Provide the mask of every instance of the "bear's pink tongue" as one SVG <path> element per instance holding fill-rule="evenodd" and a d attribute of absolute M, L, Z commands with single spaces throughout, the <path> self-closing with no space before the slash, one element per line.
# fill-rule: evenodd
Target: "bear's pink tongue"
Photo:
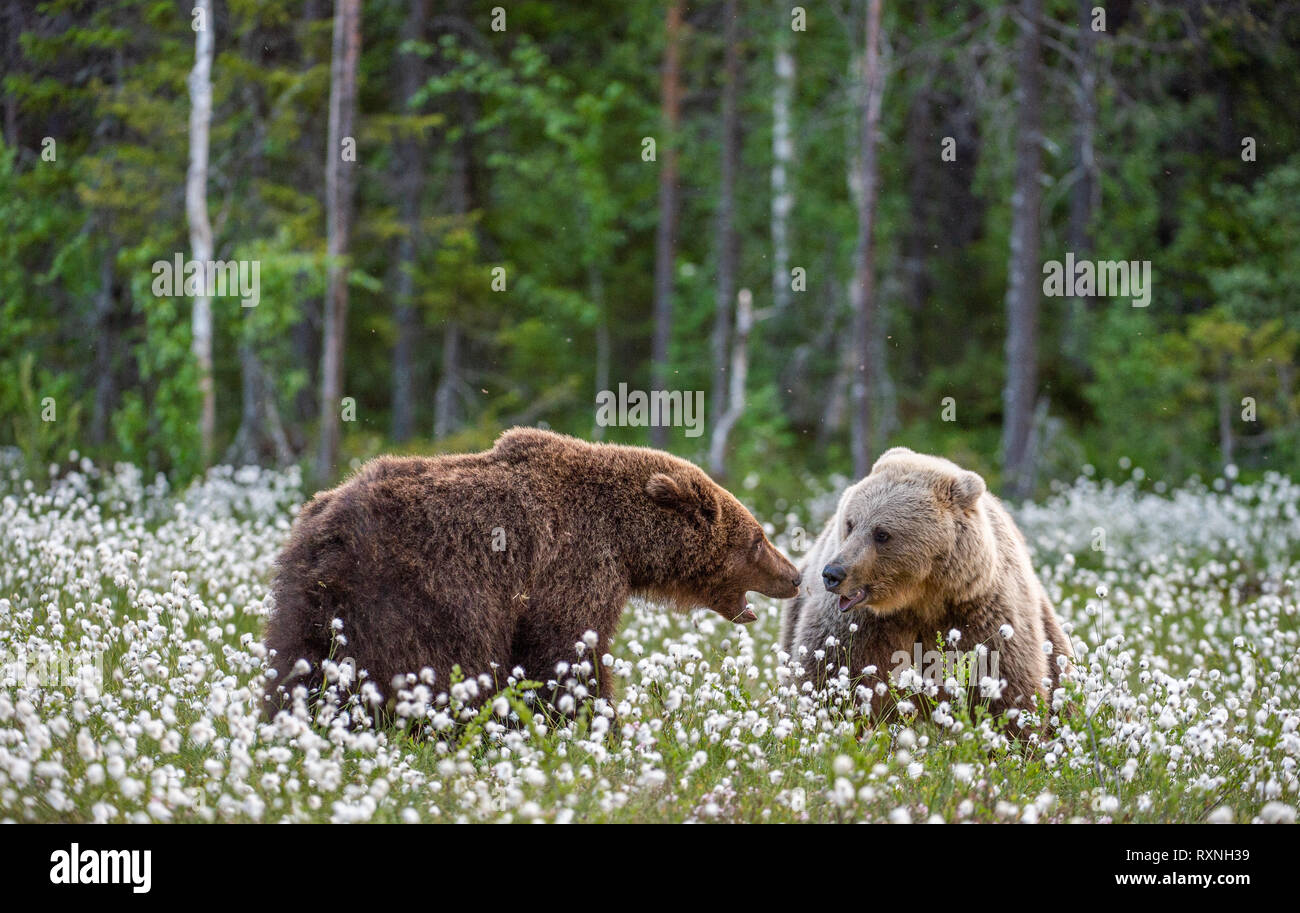
<path fill-rule="evenodd" d="M 860 588 L 852 593 L 847 595 L 840 596 L 838 602 L 839 609 L 842 613 L 847 611 L 860 602 L 865 596 L 865 590 Z"/>
<path fill-rule="evenodd" d="M 744 609 L 736 616 L 732 619 L 734 623 L 747 624 L 757 621 L 757 616 L 750 605 L 746 603 Z"/>

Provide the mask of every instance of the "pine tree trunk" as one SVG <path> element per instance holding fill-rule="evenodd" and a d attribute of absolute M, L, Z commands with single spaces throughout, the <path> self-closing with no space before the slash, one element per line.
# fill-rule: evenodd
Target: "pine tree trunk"
<path fill-rule="evenodd" d="M 435 407 L 434 434 L 435 439 L 441 439 L 454 431 L 458 421 L 458 411 L 456 405 L 456 400 L 460 358 L 460 328 L 454 320 L 448 320 L 444 328 L 442 350 L 442 365 L 443 373 L 435 394 Z"/>
<path fill-rule="evenodd" d="M 1091 27 L 1094 0 L 1080 0 L 1078 11 L 1078 55 L 1077 116 L 1074 176 L 1075 180 L 1071 191 L 1069 221 L 1069 238 L 1070 248 L 1077 260 L 1089 257 L 1092 251 L 1091 224 L 1097 203 L 1099 184 L 1095 144 L 1097 105 L 1096 34 Z M 1074 297 L 1069 300 L 1062 333 L 1064 352 L 1078 371 L 1086 370 L 1085 331 L 1088 303 L 1086 298 Z"/>
<path fill-rule="evenodd" d="M 914 86 L 907 108 L 905 126 L 905 145 L 908 164 L 907 177 L 908 225 L 902 241 L 902 257 L 900 265 L 907 321 L 918 339 L 932 291 L 930 264 L 934 243 L 931 198 L 935 191 L 934 138 L 938 127 L 928 78 L 921 78 Z M 904 376 L 908 381 L 917 382 L 924 378 L 928 353 L 923 345 L 912 345 L 905 354 Z M 931 25 L 922 5 L 916 11 L 919 34 L 926 34 Z M 931 58 L 920 60 L 921 69 L 936 67 L 937 62 Z M 953 163 L 943 163 L 943 168 L 951 168 Z"/>
<path fill-rule="evenodd" d="M 662 121 L 663 132 L 657 145 L 660 164 L 658 203 L 659 220 L 657 229 L 654 283 L 654 330 L 652 350 L 652 387 L 656 390 L 666 390 L 669 383 L 669 358 L 672 333 L 672 302 L 677 206 L 677 133 L 680 111 L 680 37 L 682 22 L 682 0 L 672 0 L 666 13 L 666 43 L 661 85 Z M 663 447 L 667 439 L 666 427 L 662 422 L 650 428 L 650 441 L 653 446 Z"/>
<path fill-rule="evenodd" d="M 410 439 L 414 429 L 414 355 L 416 339 L 420 326 L 414 300 L 415 292 L 414 276 L 420 231 L 420 204 L 424 182 L 422 143 L 414 135 L 402 138 L 395 161 L 402 170 L 398 180 L 402 198 L 401 207 L 404 232 L 398 246 L 396 310 L 395 316 L 396 336 L 393 357 L 393 382 L 391 408 L 392 436 L 395 441 L 402 442 Z M 402 53 L 399 61 L 401 98 L 407 104 L 424 82 L 420 55 L 413 53 Z M 402 35 L 403 41 L 419 41 L 423 36 L 423 26 L 427 16 L 427 0 L 412 0 Z"/>
<path fill-rule="evenodd" d="M 773 164 L 771 174 L 771 216 L 773 305 L 777 315 L 782 314 L 790 304 L 792 296 L 790 266 L 789 224 L 795 199 L 788 182 L 795 163 L 791 121 L 791 106 L 795 77 L 795 60 L 790 48 L 790 30 L 786 22 L 777 27 L 776 48 L 774 58 L 775 81 L 772 98 L 773 120 Z M 783 2 L 777 6 L 783 17 L 789 14 Z"/>
<path fill-rule="evenodd" d="M 348 298 L 347 265 L 352 213 L 355 161 L 344 161 L 344 140 L 356 140 L 354 126 L 360 45 L 360 0 L 336 0 L 332 54 L 330 106 L 325 173 L 326 179 L 327 249 L 329 264 L 322 337 L 322 360 L 320 406 L 320 442 L 316 471 L 321 480 L 329 478 L 336 470 L 340 440 L 341 407 Z"/>
<path fill-rule="evenodd" d="M 117 397 L 116 368 L 114 364 L 114 356 L 120 344 L 115 317 L 117 302 L 114 290 L 114 268 L 117 249 L 115 244 L 110 244 L 102 255 L 100 265 L 100 287 L 95 309 L 95 392 L 90 430 L 90 442 L 95 445 L 102 445 L 108 442 L 110 420 Z"/>
<path fill-rule="evenodd" d="M 301 305 L 299 314 L 289 333 L 296 363 L 304 366 L 320 364 L 321 357 L 320 348 L 322 333 L 322 302 L 316 294 L 305 294 L 310 277 L 305 269 L 299 271 L 296 283 L 301 292 Z M 306 451 L 308 446 L 308 426 L 319 415 L 319 385 L 313 378 L 301 385 L 295 394 L 291 416 L 290 431 L 296 449 L 300 452 Z M 307 40 L 311 27 L 319 18 L 318 3 L 314 0 L 305 0 L 299 26 L 300 75 L 313 67 L 316 63 Z M 318 148 L 314 130 L 303 129 L 295 145 L 295 154 L 305 161 L 315 155 Z"/>
<path fill-rule="evenodd" d="M 1008 497 L 1021 498 L 1028 496 L 1032 477 L 1031 435 L 1037 383 L 1037 327 L 1039 306 L 1041 171 L 1041 109 L 1040 0 L 1020 0 L 1019 77 L 1015 185 L 1013 193 L 1007 297 L 1006 380 L 1003 395 L 1004 410 L 1002 444 L 1004 486 Z"/>
<path fill-rule="evenodd" d="M 854 360 L 851 384 L 851 448 L 856 478 L 864 477 L 869 470 L 874 450 L 874 408 L 876 368 L 874 361 L 884 351 L 877 339 L 877 306 L 874 279 L 874 228 L 878 192 L 877 179 L 877 147 L 884 75 L 880 57 L 881 0 L 869 0 L 866 22 L 862 114 L 857 163 L 858 197 L 858 230 L 854 258 L 854 277 L 849 293 L 854 316 L 851 346 Z"/>
<path fill-rule="evenodd" d="M 610 381 L 611 347 L 612 348 L 607 304 L 605 298 L 604 283 L 598 264 L 593 261 L 587 267 L 589 296 L 598 313 L 596 333 L 595 389 L 597 394 L 609 389 Z M 604 440 L 605 427 L 598 423 L 593 426 L 593 440 Z"/>
<path fill-rule="evenodd" d="M 712 416 L 721 416 L 728 402 L 727 383 L 732 304 L 736 282 L 737 250 L 734 198 L 739 143 L 737 101 L 740 74 L 737 0 L 727 0 L 725 8 L 725 45 L 724 83 L 722 97 L 722 130 L 719 199 L 717 215 L 717 245 L 718 267 L 715 301 L 715 320 L 712 336 L 713 380 Z"/>
<path fill-rule="evenodd" d="M 258 349 L 261 341 L 256 308 L 240 308 L 238 353 L 241 371 L 241 401 L 240 424 L 222 460 L 231 465 L 286 465 L 294 460 L 295 455 L 280 417 L 277 391 L 273 376 L 269 375 Z M 250 152 L 246 173 L 251 182 L 250 196 L 243 201 L 251 212 L 263 212 L 265 204 L 259 189 L 268 176 L 263 151 L 266 144 L 267 123 L 258 113 L 253 113 L 253 132 L 250 138 Z M 240 51 L 247 60 L 256 55 L 256 35 L 247 30 L 239 36 Z M 239 87 L 247 111 L 258 112 L 257 92 L 249 82 Z"/>
<path fill-rule="evenodd" d="M 4 39 L 0 51 L 0 91 L 2 91 L 4 77 L 18 70 L 21 53 L 19 39 L 25 27 L 23 9 L 20 0 L 7 0 L 4 10 L 0 14 L 2 18 Z M 3 92 L 3 135 L 6 145 L 13 149 L 19 145 L 18 124 L 18 98 L 13 92 Z"/>
<path fill-rule="evenodd" d="M 242 394 L 241 422 L 235 436 L 224 457 L 225 462 L 234 465 L 260 465 L 268 463 L 280 466 L 293 462 L 294 454 L 279 413 L 274 384 L 268 376 L 262 361 L 256 351 L 256 341 L 252 333 L 247 333 L 239 348 Z"/>
<path fill-rule="evenodd" d="M 1215 379 L 1214 384 L 1216 399 L 1220 451 L 1223 469 L 1235 462 L 1235 438 L 1233 428 L 1233 405 L 1231 392 L 1226 380 L 1226 367 Z"/>
<path fill-rule="evenodd" d="M 462 329 L 454 314 L 445 319 L 443 329 L 441 373 L 435 394 L 434 436 L 439 439 L 455 431 L 461 422 L 458 397 L 462 383 L 461 373 Z M 451 213 L 456 217 L 456 223 L 468 225 L 467 217 L 474 206 L 474 190 L 471 171 L 473 156 L 469 132 L 465 129 L 452 151 L 453 165 L 449 193 Z M 475 116 L 474 107 L 469 96 L 458 92 L 457 103 L 462 123 L 471 124 Z"/>

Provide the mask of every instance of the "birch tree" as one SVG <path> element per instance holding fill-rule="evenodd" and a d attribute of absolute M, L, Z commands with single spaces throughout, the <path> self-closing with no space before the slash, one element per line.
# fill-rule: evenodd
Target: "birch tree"
<path fill-rule="evenodd" d="M 745 406 L 749 349 L 749 339 L 756 320 L 752 304 L 752 293 L 746 288 L 738 292 L 735 319 L 735 328 L 730 345 L 729 390 L 725 408 L 715 420 L 710 442 L 709 461 L 709 470 L 717 478 L 725 478 L 727 471 L 726 450 L 730 433 L 743 415 Z"/>
<path fill-rule="evenodd" d="M 1021 0 L 1018 12 L 1019 29 L 1016 156 L 1006 300 L 1006 380 L 1003 392 L 1002 459 L 1005 491 L 1009 497 L 1024 497 L 1032 490 L 1034 457 L 1032 435 L 1037 383 L 1037 343 L 1041 238 L 1039 220 L 1042 190 L 1040 181 L 1042 136 L 1041 117 L 1040 0 Z"/>
<path fill-rule="evenodd" d="M 210 0 L 194 0 L 192 24 L 195 34 L 195 63 L 188 80 L 190 103 L 189 160 L 186 185 L 186 209 L 193 260 L 205 265 L 213 257 L 213 236 L 207 208 L 207 186 L 209 151 L 209 136 L 212 104 L 211 71 L 214 41 L 214 24 Z M 215 393 L 213 375 L 213 334 L 211 300 L 205 285 L 192 302 L 192 353 L 195 359 L 200 400 L 200 442 L 203 466 L 210 465 L 214 450 L 215 426 Z"/>
<path fill-rule="evenodd" d="M 351 229 L 355 157 L 355 132 L 354 127 L 360 43 L 360 0 L 336 0 L 332 52 L 330 101 L 325 175 L 326 185 L 328 280 L 323 320 L 320 408 L 320 437 L 317 467 L 318 476 L 324 480 L 334 472 L 339 449 L 344 352 L 348 298 L 346 261 Z"/>

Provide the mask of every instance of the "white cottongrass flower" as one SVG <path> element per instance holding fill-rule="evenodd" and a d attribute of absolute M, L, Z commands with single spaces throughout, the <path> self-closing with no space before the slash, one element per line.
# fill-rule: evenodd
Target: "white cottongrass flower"
<path fill-rule="evenodd" d="M 1273 801 L 1265 804 L 1261 809 L 1258 816 L 1261 823 L 1270 824 L 1294 824 L 1297 820 L 1297 809 L 1293 806 L 1279 802 Z"/>
<path fill-rule="evenodd" d="M 625 820 L 651 807 L 664 817 L 727 820 L 934 820 L 1156 820 L 1199 815 L 1205 795 L 1225 795 L 1215 819 L 1294 823 L 1300 784 L 1300 659 L 1295 582 L 1300 576 L 1300 485 L 1277 474 L 1220 488 L 1194 484 L 1158 495 L 1132 481 L 1114 485 L 1086 477 L 1016 511 L 1038 574 L 1074 645 L 1072 672 L 1051 694 L 1049 735 L 1030 712 L 1005 718 L 1044 762 L 1027 776 L 1001 722 L 968 714 L 966 698 L 1007 699 L 1007 685 L 992 674 L 973 688 L 948 669 L 933 682 L 901 674 L 892 695 L 887 671 L 842 668 L 852 659 L 834 635 L 824 651 L 781 653 L 778 614 L 762 604 L 758 623 L 738 629 L 703 614 L 676 615 L 634 600 L 608 645 L 586 631 L 555 670 L 493 667 L 450 687 L 450 670 L 413 669 L 390 688 L 347 662 L 341 625 L 330 625 L 336 648 L 320 669 L 297 663 L 301 681 L 273 722 L 258 713 L 268 655 L 258 638 L 275 603 L 268 591 L 271 567 L 303 498 L 298 471 L 216 468 L 182 491 L 124 464 L 107 472 L 83 461 L 39 487 L 25 483 L 0 447 L 0 522 L 7 548 L 0 572 L 0 818 L 28 821 L 532 821 Z M 50 681 L 22 681 L 6 651 L 18 644 L 32 657 L 68 658 Z M 1119 783 L 1120 795 L 1100 794 L 1092 772 L 1099 753 Z M 830 492 L 796 522 L 816 525 L 836 507 Z M 1101 526 L 1108 536 L 1104 563 L 1092 556 L 1091 531 Z M 983 677 L 994 641 L 968 644 Z M 373 722 L 391 698 L 397 718 L 375 730 Z M 602 674 L 618 681 L 617 697 L 596 693 Z M 541 686 L 522 694 L 502 690 L 538 676 Z M 768 532 L 784 549 L 789 522 Z M 514 714 L 516 694 L 531 714 Z"/>

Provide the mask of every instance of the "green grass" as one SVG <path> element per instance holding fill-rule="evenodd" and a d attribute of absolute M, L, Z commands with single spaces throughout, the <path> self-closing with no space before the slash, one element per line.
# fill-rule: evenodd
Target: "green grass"
<path fill-rule="evenodd" d="M 301 496 L 295 476 L 220 472 L 186 492 L 146 491 L 129 467 L 110 476 L 72 474 L 40 493 L 15 474 L 0 484 L 0 644 L 8 656 L 85 652 L 103 662 L 103 684 L 17 680 L 11 666 L 0 684 L 0 819 L 19 821 L 484 821 L 667 822 L 694 821 L 1115 821 L 1294 820 L 1300 752 L 1300 639 L 1296 619 L 1300 556 L 1297 486 L 1279 477 L 1221 492 L 1192 487 L 1160 496 L 1134 483 L 1117 487 L 1080 482 L 1018 512 L 1049 594 L 1072 629 L 1079 661 L 1049 738 L 1007 742 L 998 723 L 957 705 L 948 724 L 904 718 L 867 722 L 853 706 L 799 694 L 786 682 L 776 649 L 780 606 L 758 598 L 759 622 L 736 628 L 705 612 L 677 616 L 653 605 L 631 604 L 610 653 L 619 692 L 604 700 L 577 701 L 570 716 L 532 698 L 547 683 L 512 683 L 499 671 L 506 707 L 409 694 L 404 715 L 376 730 L 342 728 L 304 715 L 269 726 L 258 717 L 268 572 Z M 790 551 L 800 525 L 815 533 L 823 517 L 798 514 L 799 524 L 783 517 L 777 544 Z M 1098 523 L 1108 529 L 1105 552 L 1090 547 Z"/>

